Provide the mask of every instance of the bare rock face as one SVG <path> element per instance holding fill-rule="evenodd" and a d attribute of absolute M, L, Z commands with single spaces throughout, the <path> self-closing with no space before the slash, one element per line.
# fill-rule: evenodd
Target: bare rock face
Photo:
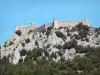
<path fill-rule="evenodd" d="M 73 48 L 69 50 L 67 48 L 64 54 L 64 56 L 66 60 L 68 59 L 72 59 L 76 56 L 75 55 L 76 52 L 74 48 Z"/>
<path fill-rule="evenodd" d="M 26 55 L 22 56 L 21 57 L 20 51 L 23 49 L 27 51 L 32 50 L 35 48 L 41 48 L 47 51 L 49 55 L 50 56 L 51 56 L 54 61 L 58 61 L 63 57 L 66 59 L 64 60 L 71 59 L 71 60 L 77 55 L 81 55 L 81 56 L 85 54 L 84 49 L 81 48 L 86 48 L 87 46 L 94 47 L 100 47 L 100 30 L 99 28 L 97 32 L 96 30 L 98 29 L 90 27 L 84 28 L 82 31 L 82 26 L 79 30 L 78 26 L 75 27 L 68 27 L 64 28 L 62 27 L 55 29 L 57 28 L 53 28 L 50 30 L 48 30 L 44 32 L 36 32 L 31 29 L 30 31 L 30 29 L 26 31 L 23 32 L 22 30 L 18 31 L 18 30 L 13 33 L 8 41 L 5 42 L 5 44 L 0 46 L 0 55 L 2 59 L 5 56 L 9 56 L 9 61 L 15 64 L 17 64 L 18 63 L 20 58 L 23 58 L 24 59 Z M 80 47 L 82 51 L 80 53 L 77 51 L 80 51 Z M 43 54 L 45 53 L 42 53 L 42 56 L 40 58 L 45 55 Z M 25 33 L 24 34 L 24 35 L 21 34 Z"/>

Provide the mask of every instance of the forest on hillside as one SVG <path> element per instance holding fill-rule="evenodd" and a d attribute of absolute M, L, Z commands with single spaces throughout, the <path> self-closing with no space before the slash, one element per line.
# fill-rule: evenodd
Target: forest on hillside
<path fill-rule="evenodd" d="M 41 58 L 43 59 L 37 59 L 37 57 L 39 57 L 41 55 L 42 49 L 40 50 L 41 49 L 36 49 L 36 51 L 34 50 L 35 51 L 31 51 L 25 52 L 27 51 L 22 50 L 22 52 L 20 52 L 21 56 L 25 55 L 26 53 L 27 57 L 26 55 L 25 59 L 23 63 L 23 59 L 20 59 L 18 64 L 14 65 L 15 64 L 10 63 L 8 59 L 10 57 L 5 57 L 1 59 L 0 60 L 0 75 L 100 75 L 100 48 L 89 47 L 86 49 L 88 49 L 85 55 L 86 56 L 80 57 L 82 56 L 76 56 L 72 61 L 68 59 L 69 60 L 65 60 L 62 56 L 60 60 L 61 61 L 56 62 L 51 59 L 53 57 L 49 56 L 45 51 L 45 55 L 48 56 L 49 59 L 47 60 L 45 56 L 43 57 Z M 52 56 L 54 56 L 53 54 Z"/>

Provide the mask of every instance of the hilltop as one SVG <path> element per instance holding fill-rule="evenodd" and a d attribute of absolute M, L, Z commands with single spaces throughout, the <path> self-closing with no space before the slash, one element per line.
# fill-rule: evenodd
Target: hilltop
<path fill-rule="evenodd" d="M 12 34 L 10 39 L 8 41 L 7 40 L 3 46 L 2 45 L 0 50 L 1 52 L 1 57 L 5 56 L 9 56 L 10 60 L 11 61 L 15 64 L 18 63 L 18 62 L 20 58 L 24 59 L 26 57 L 25 53 L 24 55 L 20 55 L 20 51 L 24 51 L 22 50 L 29 51 L 34 50 L 34 48 L 40 48 L 47 52 L 50 55 L 48 56 L 55 55 L 56 57 L 52 59 L 56 61 L 60 60 L 61 54 L 67 61 L 67 59 L 71 59 L 77 55 L 85 55 L 83 54 L 87 51 L 85 49 L 88 47 L 100 47 L 100 33 L 99 28 L 96 28 L 90 27 L 86 25 L 82 25 L 82 23 L 79 23 L 79 24 L 73 27 L 61 27 L 57 28 L 49 27 L 48 26 L 47 31 L 39 31 L 39 32 L 32 30 L 32 27 L 31 29 L 27 29 L 27 31 L 25 32 L 21 30 L 17 30 Z M 41 57 L 45 56 L 44 51 L 41 56 Z M 61 53 L 60 55 L 58 54 Z"/>
<path fill-rule="evenodd" d="M 16 64 L 20 63 L 24 63 L 30 60 L 32 60 L 29 62 L 33 62 L 35 65 L 39 59 L 42 63 L 42 60 L 51 61 L 55 63 L 59 62 L 59 63 L 61 62 L 70 60 L 70 62 L 78 56 L 80 57 L 78 58 L 83 58 L 85 60 L 83 57 L 87 55 L 90 50 L 92 50 L 97 49 L 95 50 L 99 51 L 100 43 L 100 28 L 94 28 L 90 26 L 86 25 L 82 24 L 84 23 L 79 23 L 78 25 L 74 26 L 61 27 L 55 28 L 51 26 L 52 27 L 48 27 L 46 31 L 35 31 L 35 30 L 31 28 L 32 29 L 28 29 L 25 32 L 19 29 L 20 30 L 15 30 L 15 32 L 13 33 L 8 41 L 6 41 L 4 45 L 0 46 L 0 53 L 1 59 L 6 58 L 7 58 L 10 63 Z M 83 72 L 79 69 L 77 69 L 77 72 Z M 93 61 L 88 61 L 91 62 Z"/>

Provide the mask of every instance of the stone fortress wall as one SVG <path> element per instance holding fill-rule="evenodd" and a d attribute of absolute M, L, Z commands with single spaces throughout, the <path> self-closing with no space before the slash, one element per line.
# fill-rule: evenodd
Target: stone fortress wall
<path fill-rule="evenodd" d="M 15 27 L 15 32 L 16 30 L 20 30 L 24 33 L 25 33 L 29 30 L 32 29 L 30 30 L 41 31 L 46 31 L 48 27 L 49 27 L 53 26 L 54 28 L 65 27 L 70 27 L 68 26 L 73 27 L 77 25 L 82 22 L 84 25 L 88 25 L 89 27 L 90 23 L 89 20 L 86 18 L 85 18 L 81 21 L 64 21 L 57 19 L 53 19 L 55 20 L 51 23 L 45 24 L 39 27 L 36 26 L 36 23 L 33 23 L 27 26 L 23 26 L 17 25 Z"/>
<path fill-rule="evenodd" d="M 75 26 L 81 22 L 79 21 L 63 21 L 56 19 L 54 21 L 54 28 L 64 27 L 69 26 L 73 27 L 74 26 Z"/>
<path fill-rule="evenodd" d="M 24 30 L 31 29 L 35 29 L 36 27 L 36 22 L 35 24 L 34 22 L 26 26 L 22 26 L 18 24 L 15 26 L 15 31 L 18 30 Z"/>
<path fill-rule="evenodd" d="M 84 25 L 88 25 L 89 27 L 90 23 L 89 20 L 86 18 L 85 18 L 81 21 L 62 21 L 58 19 L 54 19 L 53 23 L 51 23 L 45 24 L 36 29 L 36 31 L 46 31 L 48 27 L 49 27 L 53 26 L 54 28 L 65 27 L 70 27 L 68 26 L 73 27 L 77 25 L 82 22 Z"/>
<path fill-rule="evenodd" d="M 86 18 L 85 18 L 81 21 L 63 21 L 56 19 L 54 19 L 54 28 L 64 27 L 68 27 L 69 26 L 73 27 L 77 25 L 82 22 L 84 25 L 89 25 L 89 20 Z"/>
<path fill-rule="evenodd" d="M 53 26 L 53 23 L 47 23 L 49 24 L 45 24 L 41 26 L 34 30 L 39 31 L 47 31 L 47 28 Z"/>
<path fill-rule="evenodd" d="M 30 24 L 25 26 L 22 26 L 18 24 L 15 26 L 15 31 L 20 30 L 24 33 L 23 34 L 29 31 L 30 30 L 36 29 L 37 28 L 36 23 L 35 24 L 34 22 Z"/>

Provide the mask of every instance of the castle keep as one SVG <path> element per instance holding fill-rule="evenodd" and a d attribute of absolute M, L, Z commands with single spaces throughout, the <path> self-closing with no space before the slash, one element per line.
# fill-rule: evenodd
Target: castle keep
<path fill-rule="evenodd" d="M 29 29 L 37 31 L 46 31 L 48 27 L 52 27 L 56 28 L 63 27 L 70 27 L 68 26 L 73 27 L 79 24 L 80 23 L 82 23 L 84 25 L 88 25 L 89 27 L 90 24 L 88 19 L 86 18 L 85 18 L 81 21 L 64 21 L 57 19 L 53 19 L 55 20 L 51 23 L 45 24 L 39 27 L 36 26 L 36 23 L 33 23 L 29 25 L 25 26 L 16 25 L 15 27 L 15 31 L 18 30 L 22 30 L 24 33 L 28 31 Z"/>

